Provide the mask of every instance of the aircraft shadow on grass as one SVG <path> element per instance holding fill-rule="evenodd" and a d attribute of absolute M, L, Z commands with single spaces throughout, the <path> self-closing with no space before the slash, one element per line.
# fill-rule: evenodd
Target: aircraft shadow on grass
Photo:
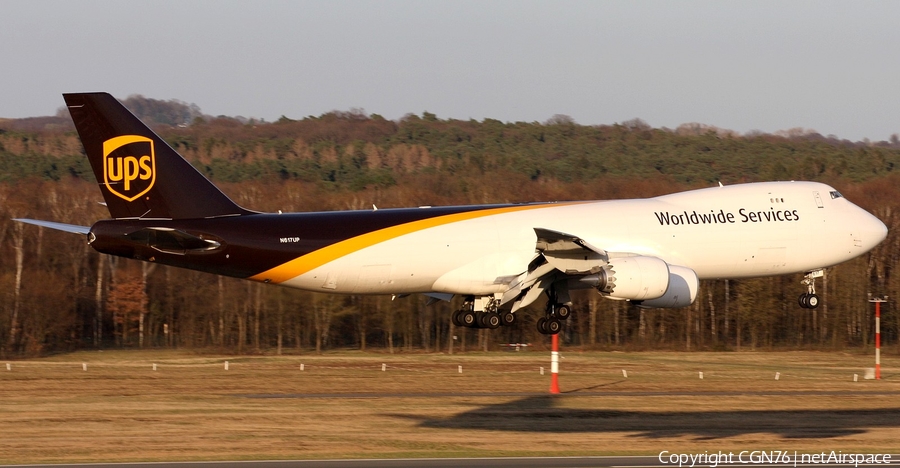
<path fill-rule="evenodd" d="M 686 436 L 702 439 L 716 439 L 758 433 L 766 433 L 789 439 L 811 439 L 832 438 L 864 433 L 874 428 L 900 428 L 900 408 L 821 410 L 766 410 L 678 411 L 665 412 L 655 411 L 601 410 L 558 407 L 559 398 L 551 396 L 534 396 L 505 403 L 487 406 L 464 412 L 448 418 L 420 419 L 420 426 L 430 428 L 467 429 L 537 432 L 634 432 L 633 437 L 653 439 Z"/>

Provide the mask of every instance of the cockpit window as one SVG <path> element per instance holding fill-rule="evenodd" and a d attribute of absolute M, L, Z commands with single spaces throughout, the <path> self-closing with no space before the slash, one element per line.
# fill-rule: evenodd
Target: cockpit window
<path fill-rule="evenodd" d="M 832 191 L 831 190 L 830 195 L 832 199 L 843 198 L 842 194 L 840 192 L 836 191 Z"/>

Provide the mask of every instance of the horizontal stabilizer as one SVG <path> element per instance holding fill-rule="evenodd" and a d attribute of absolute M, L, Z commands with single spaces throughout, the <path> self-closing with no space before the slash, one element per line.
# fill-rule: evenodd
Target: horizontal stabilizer
<path fill-rule="evenodd" d="M 75 225 L 62 223 L 38 220 L 30 219 L 17 219 L 12 220 L 20 222 L 67 232 L 85 235 L 90 232 L 90 227 L 86 226 Z"/>

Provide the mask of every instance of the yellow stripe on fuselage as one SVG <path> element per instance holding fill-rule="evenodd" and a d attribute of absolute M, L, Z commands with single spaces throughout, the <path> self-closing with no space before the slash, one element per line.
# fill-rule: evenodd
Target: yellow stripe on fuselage
<path fill-rule="evenodd" d="M 344 256 L 382 242 L 396 238 L 406 234 L 434 227 L 472 219 L 506 213 L 536 209 L 577 204 L 586 202 L 568 202 L 527 205 L 520 205 L 471 211 L 435 217 L 392 226 L 360 235 L 319 249 L 249 278 L 251 280 L 280 283 L 296 277 Z"/>

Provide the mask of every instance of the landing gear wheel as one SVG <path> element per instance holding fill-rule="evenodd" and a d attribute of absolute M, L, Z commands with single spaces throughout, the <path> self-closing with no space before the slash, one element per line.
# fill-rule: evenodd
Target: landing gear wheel
<path fill-rule="evenodd" d="M 817 278 L 824 277 L 824 271 L 823 269 L 808 271 L 801 283 L 806 286 L 807 291 L 799 296 L 798 302 L 802 308 L 810 309 L 814 309 L 818 307 L 820 300 L 815 291 L 815 279 Z"/>
<path fill-rule="evenodd" d="M 516 320 L 516 315 L 512 312 L 505 312 L 501 314 L 501 319 L 503 327 L 504 326 L 509 326 L 514 324 Z"/>
<path fill-rule="evenodd" d="M 462 317 L 463 312 L 462 310 L 458 310 L 453 312 L 451 317 L 452 323 L 456 326 L 460 327 L 465 326 L 461 319 Z"/>
<path fill-rule="evenodd" d="M 537 321 L 537 330 L 542 334 L 548 334 L 548 332 L 546 326 L 548 319 L 544 317 L 540 317 Z"/>
<path fill-rule="evenodd" d="M 473 325 L 471 326 L 474 328 L 487 328 L 484 324 L 484 320 L 486 313 L 487 312 L 480 311 L 476 311 L 478 312 L 474 312 L 475 317 L 475 321 Z"/>
<path fill-rule="evenodd" d="M 571 315 L 571 306 L 566 304 L 560 304 L 555 307 L 555 317 L 560 320 L 564 320 L 568 319 Z"/>
<path fill-rule="evenodd" d="M 464 311 L 460 316 L 460 321 L 462 326 L 474 328 L 476 325 L 476 317 L 474 312 L 470 311 Z"/>
<path fill-rule="evenodd" d="M 806 300 L 807 308 L 814 309 L 819 305 L 819 297 L 815 294 L 808 294 Z"/>
<path fill-rule="evenodd" d="M 554 318 L 551 318 L 546 321 L 545 326 L 545 330 L 546 328 L 548 334 L 555 335 L 561 331 L 562 325 L 560 321 Z"/>
<path fill-rule="evenodd" d="M 818 307 L 820 299 L 816 294 L 810 293 L 804 293 L 799 296 L 798 302 L 802 308 L 810 309 L 814 309 Z"/>
<path fill-rule="evenodd" d="M 499 315 L 495 312 L 485 312 L 481 317 L 480 323 L 484 328 L 495 329 L 499 328 L 501 324 L 501 319 Z"/>

